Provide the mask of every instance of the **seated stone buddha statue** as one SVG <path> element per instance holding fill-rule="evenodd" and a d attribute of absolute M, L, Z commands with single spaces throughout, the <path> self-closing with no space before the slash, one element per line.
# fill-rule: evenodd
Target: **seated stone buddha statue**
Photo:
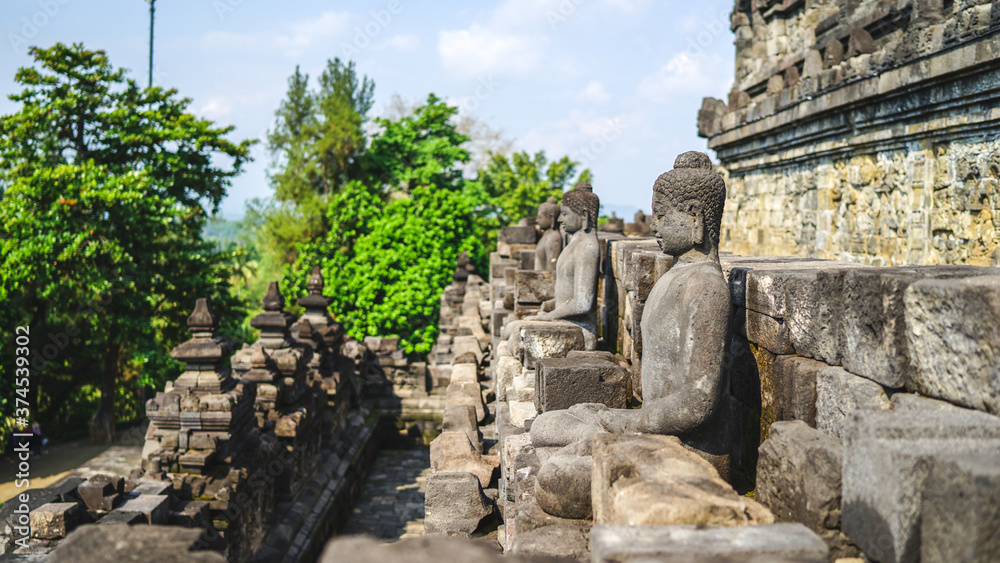
<path fill-rule="evenodd" d="M 730 438 L 724 396 L 728 380 L 725 358 L 729 334 L 730 293 L 718 259 L 719 236 L 726 193 L 724 179 L 713 171 L 710 159 L 703 153 L 687 152 L 676 158 L 674 169 L 659 176 L 653 187 L 653 232 L 662 251 L 674 257 L 673 266 L 656 282 L 647 299 L 641 321 L 643 348 L 641 374 L 643 403 L 640 409 L 612 409 L 600 404 L 579 404 L 568 409 L 543 413 L 531 424 L 530 433 L 534 447 L 562 447 L 541 467 L 536 486 L 540 506 L 550 514 L 571 518 L 585 517 L 583 506 L 589 510 L 589 441 L 597 433 L 648 433 L 677 436 L 685 445 L 701 454 L 722 470 L 728 466 L 727 446 Z M 560 508 L 568 505 L 565 495 L 578 495 L 577 509 L 559 515 Z M 561 497 L 562 502 L 546 502 Z"/>

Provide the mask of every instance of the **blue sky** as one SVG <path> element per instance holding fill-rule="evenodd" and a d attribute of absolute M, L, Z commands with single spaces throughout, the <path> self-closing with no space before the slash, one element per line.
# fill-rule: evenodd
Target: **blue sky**
<path fill-rule="evenodd" d="M 649 211 L 652 183 L 683 150 L 705 150 L 705 141 L 696 136 L 697 111 L 704 95 L 725 99 L 733 77 L 733 44 L 728 22 L 733 0 L 704 0 L 700 2 L 655 2 L 651 0 L 510 0 L 479 2 L 390 0 L 327 2 L 307 0 L 283 3 L 260 0 L 158 0 L 156 9 L 154 82 L 192 99 L 191 111 L 225 125 L 235 125 L 234 139 L 264 136 L 296 64 L 315 78 L 330 58 L 352 59 L 376 83 L 374 115 L 384 112 L 394 93 L 409 101 L 424 100 L 431 91 L 513 139 L 515 149 L 544 150 L 551 157 L 569 155 L 594 171 L 594 187 L 606 209 L 630 214 L 636 207 Z M 0 114 L 18 109 L 6 96 L 19 90 L 13 79 L 16 68 L 31 64 L 26 45 L 83 42 L 88 48 L 106 50 L 114 66 L 128 68 L 141 85 L 147 82 L 149 4 L 142 0 L 5 0 L 0 18 Z M 255 160 L 235 182 L 221 208 L 224 217 L 241 217 L 246 199 L 269 196 L 267 152 L 258 146 Z"/>

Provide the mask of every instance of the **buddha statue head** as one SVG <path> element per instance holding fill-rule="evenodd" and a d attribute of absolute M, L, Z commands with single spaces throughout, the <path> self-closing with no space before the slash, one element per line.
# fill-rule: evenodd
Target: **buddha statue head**
<path fill-rule="evenodd" d="M 598 196 L 594 194 L 591 184 L 585 181 L 581 181 L 576 184 L 573 189 L 563 194 L 560 218 L 567 233 L 573 233 L 581 230 L 588 231 L 596 228 L 600 204 Z"/>
<path fill-rule="evenodd" d="M 538 207 L 537 225 L 540 229 L 545 230 L 553 229 L 557 224 L 560 213 L 560 206 L 554 197 L 550 197 Z"/>
<path fill-rule="evenodd" d="M 673 256 L 678 256 L 692 249 L 700 249 L 707 253 L 717 249 L 726 194 L 724 179 L 713 170 L 713 166 L 708 156 L 699 152 L 691 151 L 679 155 L 675 161 L 673 169 L 659 176 L 653 186 L 653 222 L 652 229 L 662 251 Z"/>

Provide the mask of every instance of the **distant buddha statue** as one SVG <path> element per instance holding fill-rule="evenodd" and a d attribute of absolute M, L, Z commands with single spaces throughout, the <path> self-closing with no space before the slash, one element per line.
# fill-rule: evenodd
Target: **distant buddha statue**
<path fill-rule="evenodd" d="M 596 300 L 600 250 L 597 235 L 597 221 L 600 204 L 598 196 L 593 193 L 592 186 L 586 182 L 578 182 L 573 189 L 563 194 L 560 218 L 562 228 L 569 236 L 569 241 L 556 260 L 554 299 L 543 304 L 543 312 L 525 320 L 564 320 L 580 326 L 583 330 L 586 349 L 593 350 L 596 346 Z"/>
<path fill-rule="evenodd" d="M 638 409 L 612 409 L 600 404 L 579 404 L 568 409 L 543 413 L 532 424 L 530 431 L 534 447 L 567 446 L 552 456 L 583 458 L 589 453 L 589 438 L 598 433 L 647 433 L 677 436 L 687 446 L 698 451 L 727 475 L 729 431 L 723 398 L 727 382 L 725 362 L 730 316 L 730 293 L 718 259 L 718 242 L 726 192 L 724 180 L 713 171 L 710 159 L 700 152 L 687 152 L 676 158 L 674 169 L 661 175 L 654 184 L 652 229 L 662 251 L 674 257 L 674 265 L 656 282 L 645 304 L 641 322 L 643 353 L 641 368 L 643 405 Z M 543 499 L 574 494 L 589 499 L 589 464 L 585 461 L 571 465 L 579 474 L 576 479 L 566 478 L 566 459 L 559 469 L 546 461 L 538 474 L 539 503 L 547 512 L 564 517 L 582 517 L 559 514 L 558 504 L 546 506 Z M 566 491 L 569 483 L 576 483 L 575 490 Z M 581 482 L 588 484 L 586 492 L 579 486 Z"/>
<path fill-rule="evenodd" d="M 534 270 L 555 271 L 557 260 L 562 250 L 563 242 L 559 224 L 560 207 L 555 198 L 551 197 L 538 207 L 537 225 L 542 232 L 536 247 Z"/>

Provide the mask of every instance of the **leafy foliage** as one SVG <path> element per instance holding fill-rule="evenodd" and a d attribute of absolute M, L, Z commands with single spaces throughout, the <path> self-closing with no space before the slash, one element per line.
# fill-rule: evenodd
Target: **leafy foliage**
<path fill-rule="evenodd" d="M 26 88 L 10 98 L 23 106 L 18 113 L 0 117 L 0 298 L 5 304 L 0 319 L 4 326 L 30 325 L 32 334 L 33 391 L 31 410 L 51 431 L 64 432 L 81 428 L 99 396 L 99 409 L 92 428 L 94 438 L 110 439 L 117 411 L 131 418 L 141 414 L 141 389 L 176 374 L 179 368 L 167 354 L 172 347 L 186 338 L 184 321 L 196 297 L 209 297 L 225 319 L 240 320 L 240 307 L 227 291 L 231 256 L 201 239 L 207 205 L 216 210 L 230 182 L 249 157 L 250 141 L 236 144 L 224 139 L 232 127 L 218 127 L 187 112 L 190 101 L 162 88 L 141 89 L 120 70 L 113 69 L 103 52 L 57 44 L 50 49 L 31 49 L 40 68 L 22 68 L 15 77 Z M 12 361 L 0 366 L 1 384 L 10 389 Z M 215 164 L 228 157 L 227 167 Z"/>
<path fill-rule="evenodd" d="M 366 181 L 351 181 L 332 198 L 326 214 L 331 228 L 324 240 L 299 246 L 299 259 L 286 273 L 284 285 L 302 291 L 306 272 L 315 263 L 320 263 L 332 290 L 334 313 L 356 338 L 372 335 L 397 335 L 408 352 L 428 352 L 437 332 L 437 316 L 440 296 L 450 280 L 460 250 L 481 257 L 484 251 L 479 241 L 477 215 L 482 199 L 478 186 L 462 178 L 461 167 L 470 157 L 463 145 L 468 140 L 449 122 L 457 110 L 433 95 L 411 115 L 395 120 L 378 119 L 381 132 L 374 137 L 365 162 L 369 175 Z"/>
<path fill-rule="evenodd" d="M 563 192 L 570 187 L 579 164 L 566 156 L 550 162 L 542 150 L 532 155 L 524 151 L 512 153 L 509 158 L 501 154 L 493 155 L 486 166 L 478 172 L 477 181 L 482 186 L 487 201 L 483 216 L 483 243 L 488 249 L 495 245 L 497 233 L 502 226 L 516 224 L 521 218 L 536 215 L 539 205 L 551 197 L 559 201 Z M 590 181 L 593 177 L 588 169 L 584 169 L 575 181 Z"/>

